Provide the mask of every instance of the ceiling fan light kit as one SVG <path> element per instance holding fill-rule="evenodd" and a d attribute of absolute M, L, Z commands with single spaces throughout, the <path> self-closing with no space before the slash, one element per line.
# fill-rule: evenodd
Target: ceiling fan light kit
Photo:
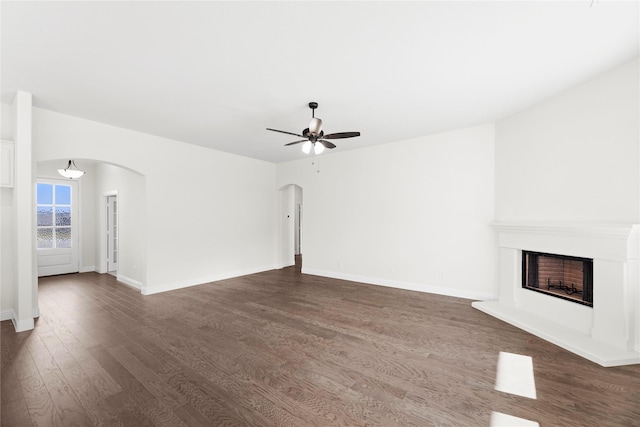
<path fill-rule="evenodd" d="M 304 129 L 301 134 L 268 128 L 266 130 L 297 136 L 305 139 L 299 140 L 285 144 L 287 146 L 303 143 L 302 150 L 305 154 L 310 154 L 312 147 L 315 155 L 321 154 L 325 148 L 332 149 L 337 146 L 327 139 L 342 139 L 360 136 L 360 132 L 344 132 L 328 134 L 324 134 L 322 127 L 322 120 L 315 117 L 315 110 L 318 106 L 318 102 L 309 102 L 308 106 L 312 111 L 312 118 L 308 128 Z"/>
<path fill-rule="evenodd" d="M 310 141 L 306 141 L 302 146 L 302 150 L 305 154 L 309 154 L 311 150 L 312 144 Z"/>

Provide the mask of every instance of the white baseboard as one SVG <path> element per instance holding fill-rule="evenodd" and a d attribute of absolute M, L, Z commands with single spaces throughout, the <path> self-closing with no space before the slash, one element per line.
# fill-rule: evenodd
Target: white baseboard
<path fill-rule="evenodd" d="M 180 289 L 188 287 L 195 286 L 217 281 L 248 275 L 262 272 L 277 269 L 277 265 L 271 265 L 267 266 L 222 273 L 194 279 L 152 286 L 147 285 L 142 287 L 141 293 L 144 295 L 148 295 Z"/>
<path fill-rule="evenodd" d="M 497 295 L 492 293 L 488 293 L 438 286 L 385 279 L 329 271 L 305 268 L 303 267 L 301 273 L 362 283 L 414 291 L 455 297 L 473 300 L 480 300 L 484 301 L 497 299 Z"/>
<path fill-rule="evenodd" d="M 94 266 L 84 266 L 79 269 L 79 273 L 95 272 L 96 271 L 96 267 Z"/>
<path fill-rule="evenodd" d="M 141 290 L 142 290 L 142 282 L 136 280 L 123 275 L 118 274 L 117 273 L 116 280 L 136 289 Z"/>
<path fill-rule="evenodd" d="M 294 263 L 292 264 L 278 264 L 274 266 L 274 269 L 281 269 L 293 266 L 296 264 Z"/>
<path fill-rule="evenodd" d="M 12 320 L 16 318 L 17 317 L 16 314 L 13 309 L 7 309 L 9 310 L 4 310 L 0 312 L 0 321 Z"/>

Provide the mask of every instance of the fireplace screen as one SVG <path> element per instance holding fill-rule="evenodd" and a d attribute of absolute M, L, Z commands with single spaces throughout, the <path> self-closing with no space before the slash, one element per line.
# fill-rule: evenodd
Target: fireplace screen
<path fill-rule="evenodd" d="M 524 288 L 593 307 L 593 260 L 589 259 L 560 255 L 523 251 L 522 283 Z"/>

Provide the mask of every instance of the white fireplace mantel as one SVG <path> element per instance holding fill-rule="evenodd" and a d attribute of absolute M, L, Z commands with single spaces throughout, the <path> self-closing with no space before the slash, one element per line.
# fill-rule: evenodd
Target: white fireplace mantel
<path fill-rule="evenodd" d="M 531 333 L 603 366 L 614 366 L 640 363 L 640 266 L 638 259 L 640 245 L 638 224 L 502 222 L 493 224 L 498 234 L 499 258 L 499 297 L 497 301 L 473 302 L 473 307 Z M 522 250 L 580 257 L 593 259 L 593 308 L 522 288 Z"/>

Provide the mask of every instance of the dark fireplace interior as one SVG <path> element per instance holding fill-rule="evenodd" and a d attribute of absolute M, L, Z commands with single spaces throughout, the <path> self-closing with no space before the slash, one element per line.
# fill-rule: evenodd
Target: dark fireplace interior
<path fill-rule="evenodd" d="M 523 273 L 522 282 L 524 288 L 593 307 L 593 260 L 591 259 L 527 251 L 523 251 Z"/>

